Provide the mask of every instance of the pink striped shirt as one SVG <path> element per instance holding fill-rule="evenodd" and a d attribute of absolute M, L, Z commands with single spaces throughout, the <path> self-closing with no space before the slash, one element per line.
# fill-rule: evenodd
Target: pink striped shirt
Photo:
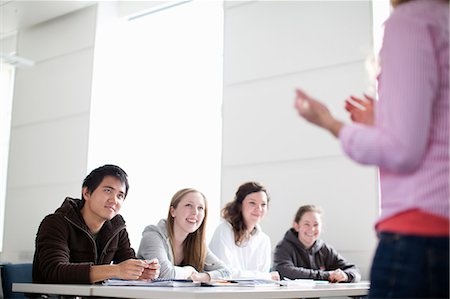
<path fill-rule="evenodd" d="M 450 148 L 449 113 L 450 108 L 449 89 L 449 6 L 447 1 L 435 0 L 415 0 L 397 6 L 386 23 L 382 49 L 380 50 L 381 72 L 379 78 L 379 99 L 375 108 L 375 126 L 371 127 L 358 124 L 345 125 L 341 130 L 339 136 L 344 151 L 353 159 L 363 164 L 378 166 L 380 171 L 381 211 L 379 222 L 403 212 L 416 209 L 449 219 L 450 178 L 449 165 Z"/>

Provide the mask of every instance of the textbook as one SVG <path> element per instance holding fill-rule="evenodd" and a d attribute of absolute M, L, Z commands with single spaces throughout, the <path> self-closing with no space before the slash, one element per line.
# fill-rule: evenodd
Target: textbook
<path fill-rule="evenodd" d="M 193 287 L 200 286 L 200 282 L 195 282 L 189 279 L 178 279 L 162 278 L 158 278 L 153 280 L 130 280 L 114 279 L 110 279 L 103 281 L 102 285 L 107 286 L 133 286 L 154 287 Z"/>

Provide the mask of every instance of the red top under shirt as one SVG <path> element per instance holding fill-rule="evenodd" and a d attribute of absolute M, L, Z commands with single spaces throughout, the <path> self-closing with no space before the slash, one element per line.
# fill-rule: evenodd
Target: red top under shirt
<path fill-rule="evenodd" d="M 440 237 L 449 237 L 449 219 L 421 211 L 422 210 L 414 209 L 396 215 L 379 222 L 376 226 L 376 230 L 379 232 L 387 232 L 398 233 L 408 235 Z"/>

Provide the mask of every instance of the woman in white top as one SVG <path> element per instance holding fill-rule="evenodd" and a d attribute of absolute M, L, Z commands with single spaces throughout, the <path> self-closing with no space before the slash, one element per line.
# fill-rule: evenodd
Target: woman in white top
<path fill-rule="evenodd" d="M 150 225 L 145 228 L 143 234 L 137 256 L 142 259 L 151 259 L 156 257 L 161 265 L 160 272 L 160 277 L 165 278 L 169 278 L 184 279 L 189 278 L 195 281 L 210 281 L 211 279 L 230 278 L 230 271 L 213 253 L 208 250 L 205 239 L 205 230 L 207 214 L 207 204 L 205 196 L 200 192 L 194 189 L 188 188 L 178 191 L 172 198 L 167 219 L 163 219 L 156 225 Z"/>
<path fill-rule="evenodd" d="M 248 182 L 241 185 L 237 191 L 234 200 L 228 203 L 222 210 L 222 216 L 224 220 L 216 229 L 209 246 L 211 251 L 220 259 L 232 269 L 232 276 L 236 278 L 259 278 L 280 280 L 278 272 L 270 272 L 272 251 L 270 239 L 261 229 L 259 223 L 264 217 L 267 211 L 268 202 L 270 199 L 264 186 L 254 182 Z"/>

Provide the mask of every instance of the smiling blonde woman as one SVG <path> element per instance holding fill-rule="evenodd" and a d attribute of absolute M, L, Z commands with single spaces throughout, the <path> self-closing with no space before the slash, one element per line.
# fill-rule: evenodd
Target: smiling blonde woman
<path fill-rule="evenodd" d="M 154 258 L 158 259 L 161 266 L 160 271 L 160 277 L 164 278 L 187 279 L 191 279 L 195 281 L 210 281 L 211 279 L 226 278 L 230 276 L 229 270 L 215 255 L 211 253 L 207 247 L 205 239 L 205 230 L 207 215 L 207 204 L 206 197 L 200 192 L 191 188 L 186 188 L 175 193 L 171 200 L 167 219 L 161 219 L 157 225 L 150 225 L 145 228 L 143 234 L 138 252 L 138 257 L 149 260 Z"/>

